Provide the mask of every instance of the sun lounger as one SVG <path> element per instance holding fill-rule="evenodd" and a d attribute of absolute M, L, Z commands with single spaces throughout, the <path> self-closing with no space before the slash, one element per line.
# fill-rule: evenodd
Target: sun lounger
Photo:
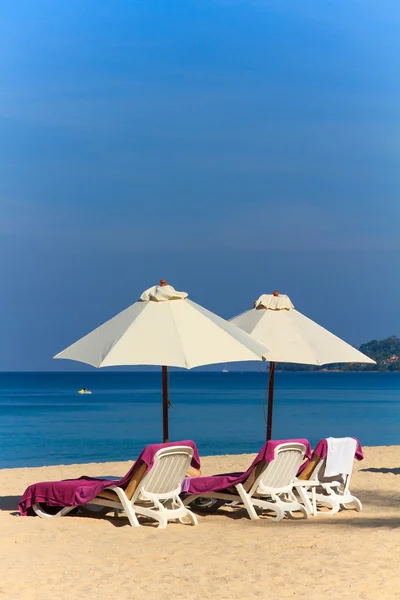
<path fill-rule="evenodd" d="M 197 525 L 197 518 L 182 502 L 179 496 L 185 475 L 190 465 L 198 469 L 200 464 L 197 448 L 192 441 L 186 441 L 147 446 L 124 478 L 118 481 L 85 477 L 73 480 L 39 483 L 28 487 L 19 504 L 21 516 L 33 512 L 43 518 L 53 518 L 65 515 L 78 506 L 99 506 L 117 513 L 124 511 L 131 525 L 136 528 L 140 525 L 136 515 L 140 514 L 158 521 L 160 528 L 166 528 L 168 521 L 175 520 Z"/>
<path fill-rule="evenodd" d="M 354 438 L 328 438 L 320 441 L 313 452 L 312 457 L 301 466 L 295 486 L 304 504 L 312 515 L 323 514 L 336 514 L 341 507 L 346 508 L 352 504 L 357 511 L 362 511 L 362 505 L 359 499 L 352 494 L 349 488 L 354 459 L 363 460 L 363 453 L 359 441 Z M 317 506 L 317 502 L 328 506 L 330 510 L 322 510 Z"/>
<path fill-rule="evenodd" d="M 282 520 L 286 513 L 291 514 L 296 511 L 300 511 L 307 518 L 308 514 L 306 509 L 298 500 L 293 492 L 293 483 L 300 465 L 305 456 L 310 457 L 310 446 L 308 441 L 303 439 L 296 440 L 270 441 L 265 444 L 256 458 L 246 472 L 193 478 L 184 480 L 184 489 L 187 494 L 184 498 L 184 505 L 189 504 L 198 498 L 211 498 L 228 502 L 234 502 L 245 507 L 251 520 L 259 519 L 256 509 L 273 511 L 276 515 L 274 520 Z"/>

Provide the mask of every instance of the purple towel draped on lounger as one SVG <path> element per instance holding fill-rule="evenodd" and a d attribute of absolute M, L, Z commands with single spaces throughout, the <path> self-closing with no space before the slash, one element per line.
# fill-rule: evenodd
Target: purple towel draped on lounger
<path fill-rule="evenodd" d="M 96 478 L 92 478 L 84 476 L 78 479 L 65 480 L 54 482 L 42 482 L 34 484 L 28 487 L 20 501 L 19 506 L 19 511 L 22 516 L 26 516 L 34 503 L 43 503 L 50 506 L 68 507 L 81 505 L 89 502 L 95 498 L 103 489 L 109 486 L 117 486 L 123 489 L 127 486 L 137 468 L 144 463 L 148 472 L 154 464 L 154 458 L 157 451 L 163 448 L 173 446 L 190 446 L 194 451 L 191 466 L 199 470 L 200 466 L 200 460 L 197 448 L 193 441 L 186 440 L 184 441 L 148 445 L 142 452 L 126 475 L 119 481 Z"/>
<path fill-rule="evenodd" d="M 312 455 L 316 454 L 315 455 L 322 459 L 326 459 L 328 448 L 328 443 L 326 438 L 319 441 L 312 453 Z M 355 453 L 355 459 L 359 461 L 363 460 L 364 457 L 361 445 L 357 438 L 352 438 L 357 441 L 357 445 Z M 311 458 L 309 458 L 306 462 L 302 464 L 298 471 L 298 475 L 303 471 L 310 462 Z"/>
<path fill-rule="evenodd" d="M 279 445 L 285 443 L 299 443 L 304 444 L 306 448 L 306 452 L 305 456 L 308 458 L 311 456 L 310 451 L 310 445 L 307 439 L 293 439 L 289 440 L 276 440 L 267 442 L 263 447 L 246 472 L 229 473 L 220 475 L 206 476 L 191 478 L 185 478 L 183 487 L 183 491 L 190 494 L 201 494 L 209 492 L 215 492 L 222 491 L 229 487 L 242 483 L 247 479 L 257 464 L 263 460 L 267 462 L 274 460 L 275 454 L 275 448 Z"/>

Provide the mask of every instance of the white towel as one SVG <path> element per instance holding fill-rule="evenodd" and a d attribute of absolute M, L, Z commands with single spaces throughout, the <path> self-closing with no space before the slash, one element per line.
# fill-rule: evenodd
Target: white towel
<path fill-rule="evenodd" d="M 357 446 L 357 441 L 353 438 L 349 437 L 339 438 L 331 438 L 327 438 L 327 454 L 325 472 L 325 477 L 330 477 L 342 474 L 348 475 L 352 473 L 354 458 Z"/>

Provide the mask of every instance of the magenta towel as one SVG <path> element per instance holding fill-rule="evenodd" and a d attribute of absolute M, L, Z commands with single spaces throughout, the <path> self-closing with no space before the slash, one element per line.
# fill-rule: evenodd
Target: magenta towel
<path fill-rule="evenodd" d="M 327 451 L 328 447 L 327 439 L 326 438 L 319 441 L 316 446 L 312 454 L 317 456 L 322 459 L 325 459 L 327 455 Z M 357 441 L 357 445 L 355 454 L 355 458 L 359 461 L 363 460 L 364 457 L 361 445 L 357 438 L 352 438 Z M 301 465 L 297 474 L 298 475 L 303 471 L 310 462 L 311 458 L 309 458 L 306 462 Z"/>
<path fill-rule="evenodd" d="M 154 463 L 154 458 L 157 451 L 163 448 L 173 446 L 189 446 L 194 450 L 194 454 L 191 463 L 194 468 L 200 469 L 200 460 L 197 448 L 193 441 L 187 440 L 183 441 L 148 445 L 142 452 L 126 475 L 119 481 L 86 477 L 86 475 L 78 479 L 65 480 L 54 482 L 42 482 L 31 485 L 25 491 L 19 503 L 19 511 L 22 516 L 26 516 L 34 503 L 42 503 L 52 506 L 66 507 L 76 506 L 88 503 L 92 500 L 105 488 L 112 485 L 120 487 L 123 489 L 127 486 L 135 471 L 141 464 L 146 463 L 146 471 L 150 470 Z"/>
<path fill-rule="evenodd" d="M 275 452 L 275 448 L 280 444 L 292 442 L 301 443 L 305 445 L 306 449 L 305 457 L 310 458 L 310 445 L 307 439 L 293 439 L 289 440 L 277 440 L 266 442 L 253 462 L 246 472 L 231 473 L 185 479 L 183 489 L 186 493 L 199 495 L 210 492 L 224 491 L 227 488 L 244 482 L 258 463 L 263 460 L 270 462 L 274 460 Z"/>

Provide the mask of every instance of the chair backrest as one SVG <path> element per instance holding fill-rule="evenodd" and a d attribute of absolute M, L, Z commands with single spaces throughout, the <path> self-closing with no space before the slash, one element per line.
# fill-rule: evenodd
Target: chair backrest
<path fill-rule="evenodd" d="M 141 480 L 132 498 L 132 501 L 141 497 L 145 498 L 152 496 L 163 498 L 167 498 L 175 494 L 179 494 L 183 480 L 190 465 L 194 452 L 192 448 L 188 446 L 170 446 L 156 451 L 152 468 L 147 472 Z"/>
<path fill-rule="evenodd" d="M 348 444 L 348 438 L 328 438 L 327 442 L 331 439 L 338 443 L 343 447 L 345 443 L 344 449 L 345 453 L 339 456 L 339 460 L 336 465 L 338 470 L 337 474 L 326 475 L 327 457 L 318 459 L 313 470 L 309 475 L 309 479 L 317 480 L 321 483 L 325 483 L 340 482 L 345 490 L 343 491 L 348 491 L 351 475 L 352 464 L 354 460 L 354 455 L 356 448 L 356 440 L 354 440 L 354 453 L 352 452 L 351 443 L 349 449 Z M 329 443 L 326 450 L 329 454 Z M 347 472 L 341 472 L 343 468 Z"/>
<path fill-rule="evenodd" d="M 306 451 L 305 445 L 297 442 L 286 442 L 278 445 L 275 449 L 275 458 L 271 462 L 267 463 L 255 481 L 250 491 L 250 495 L 255 492 L 260 493 L 274 491 L 281 491 L 285 489 L 290 489 L 295 478 Z"/>

